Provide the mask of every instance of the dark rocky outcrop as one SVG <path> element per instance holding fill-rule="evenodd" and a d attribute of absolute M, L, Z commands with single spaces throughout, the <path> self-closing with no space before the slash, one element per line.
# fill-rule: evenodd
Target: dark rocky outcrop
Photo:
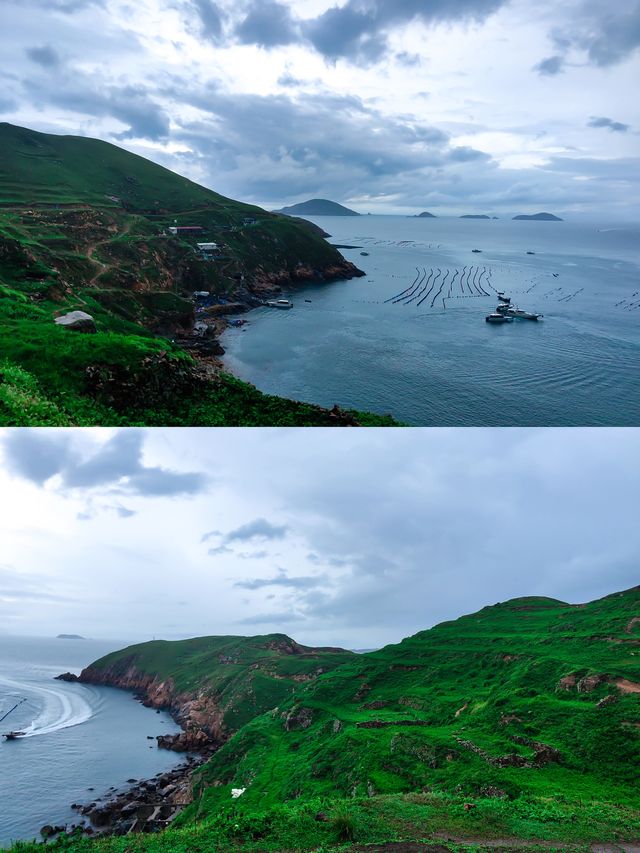
<path fill-rule="evenodd" d="M 55 676 L 55 680 L 59 680 L 67 682 L 75 682 L 79 681 L 79 676 L 69 672 L 65 672 L 57 676 Z"/>

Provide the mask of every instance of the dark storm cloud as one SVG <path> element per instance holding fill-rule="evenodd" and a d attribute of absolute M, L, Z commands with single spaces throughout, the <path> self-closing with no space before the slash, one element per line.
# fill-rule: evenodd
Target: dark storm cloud
<path fill-rule="evenodd" d="M 640 0 L 624 0 L 624 2 L 603 4 L 600 0 L 583 0 L 572 12 L 570 25 L 554 29 L 552 35 L 560 53 L 564 55 L 568 50 L 573 49 L 585 52 L 588 60 L 591 64 L 601 67 L 607 67 L 622 62 L 633 54 L 640 46 Z"/>
<path fill-rule="evenodd" d="M 4 457 L 9 471 L 40 486 L 55 475 L 61 476 L 61 490 L 74 489 L 88 490 L 114 487 L 137 496 L 162 497 L 199 494 L 205 491 L 209 480 L 204 474 L 175 472 L 164 468 L 144 465 L 142 457 L 145 436 L 142 430 L 120 430 L 110 439 L 87 456 L 71 433 L 58 434 L 35 430 L 12 430 L 5 434 L 3 442 Z M 122 508 L 124 513 L 121 517 L 128 517 L 130 511 Z"/>
<path fill-rule="evenodd" d="M 263 518 L 258 518 L 233 530 L 225 535 L 224 540 L 226 543 L 235 542 L 246 542 L 256 540 L 281 540 L 287 535 L 289 528 L 285 525 L 277 525 L 270 522 Z"/>
<path fill-rule="evenodd" d="M 209 115 L 176 131 L 174 136 L 195 152 L 203 168 L 216 176 L 217 190 L 255 199 L 279 201 L 309 193 L 330 197 L 346 198 L 349 194 L 362 192 L 363 186 L 372 193 L 382 186 L 392 192 L 405 180 L 415 186 L 417 173 L 427 169 L 438 169 L 470 160 L 489 160 L 487 154 L 468 148 L 450 148 L 447 133 L 411 116 L 387 116 L 355 96 L 303 91 L 298 95 L 283 94 L 263 96 L 251 94 L 226 95 L 211 86 L 196 92 L 179 92 L 184 99 Z M 165 93 L 178 98 L 179 90 L 170 89 Z M 227 183 L 220 187 L 221 176 Z"/>
<path fill-rule="evenodd" d="M 630 126 L 607 117 L 600 117 L 592 116 L 587 124 L 587 126 L 595 128 L 606 128 L 611 131 L 620 132 L 624 132 L 628 131 Z"/>
<path fill-rule="evenodd" d="M 60 65 L 61 59 L 55 49 L 49 45 L 44 45 L 46 46 L 27 48 L 25 52 L 30 60 L 45 68 L 52 68 Z"/>
<path fill-rule="evenodd" d="M 289 576 L 282 568 L 277 575 L 270 578 L 261 578 L 241 580 L 234 583 L 235 587 L 251 590 L 258 590 L 270 587 L 281 587 L 302 590 L 312 589 L 326 586 L 329 581 L 328 575 L 308 576 Z"/>
<path fill-rule="evenodd" d="M 3 443 L 4 459 L 9 472 L 39 485 L 43 484 L 50 478 L 64 469 L 71 459 L 71 449 L 68 439 L 63 435 L 51 434 L 43 430 L 16 430 L 6 432 Z"/>
<path fill-rule="evenodd" d="M 504 4 L 504 0 L 457 0 L 456 4 L 447 0 L 433 0 L 427 3 L 422 0 L 369 0 L 368 4 L 359 0 L 349 0 L 342 6 L 334 6 L 315 18 L 303 21 L 301 25 L 302 32 L 315 48 L 330 61 L 342 58 L 363 64 L 369 64 L 380 60 L 388 50 L 387 34 L 392 28 L 416 21 L 428 25 L 446 22 L 473 20 L 482 21 Z"/>
<path fill-rule="evenodd" d="M 250 7 L 248 12 L 235 28 L 235 35 L 242 44 L 256 44 L 263 47 L 271 47 L 288 44 L 299 38 L 289 7 L 274 0 L 254 0 Z"/>
<path fill-rule="evenodd" d="M 210 0 L 191 0 L 192 7 L 198 16 L 201 26 L 202 35 L 216 43 L 222 37 L 224 16 L 218 4 Z"/>
<path fill-rule="evenodd" d="M 98 80 L 80 79 L 71 71 L 63 78 L 54 80 L 26 79 L 23 84 L 25 89 L 33 98 L 35 102 L 45 100 L 49 103 L 76 113 L 99 117 L 112 117 L 129 126 L 127 130 L 115 136 L 120 139 L 139 138 L 158 140 L 168 137 L 170 125 L 169 117 L 163 108 L 152 99 L 145 87 L 128 85 L 120 87 L 99 84 Z"/>
<path fill-rule="evenodd" d="M 564 70 L 564 60 L 562 56 L 555 55 L 542 60 L 533 67 L 541 76 L 554 76 L 560 73 Z"/>

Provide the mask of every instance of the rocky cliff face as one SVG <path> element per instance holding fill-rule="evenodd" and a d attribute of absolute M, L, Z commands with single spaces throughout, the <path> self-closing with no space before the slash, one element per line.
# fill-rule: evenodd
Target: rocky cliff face
<path fill-rule="evenodd" d="M 223 723 L 224 713 L 214 698 L 203 691 L 193 693 L 177 692 L 172 678 L 162 680 L 158 676 L 140 672 L 133 660 L 120 661 L 115 666 L 103 668 L 86 667 L 77 680 L 83 683 L 116 687 L 134 691 L 145 706 L 157 709 L 168 710 L 172 717 L 185 730 L 183 734 L 159 743 L 160 746 L 177 750 L 209 751 L 224 742 L 229 734 Z"/>

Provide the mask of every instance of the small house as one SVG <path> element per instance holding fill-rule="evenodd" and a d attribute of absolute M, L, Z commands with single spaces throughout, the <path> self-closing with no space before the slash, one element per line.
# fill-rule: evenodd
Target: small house
<path fill-rule="evenodd" d="M 168 229 L 169 233 L 173 235 L 191 234 L 202 233 L 204 229 L 200 226 L 170 226 Z"/>

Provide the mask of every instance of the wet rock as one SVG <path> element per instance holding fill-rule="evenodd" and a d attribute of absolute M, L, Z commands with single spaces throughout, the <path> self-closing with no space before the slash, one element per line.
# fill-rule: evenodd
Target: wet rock
<path fill-rule="evenodd" d="M 174 751 L 204 751 L 211 747 L 215 744 L 203 730 L 182 732 L 175 735 L 161 735 L 156 737 L 158 747 Z"/>
<path fill-rule="evenodd" d="M 67 682 L 76 682 L 79 680 L 78 676 L 74 674 L 69 672 L 65 672 L 55 677 L 55 680 L 59 680 Z"/>
<path fill-rule="evenodd" d="M 95 809 L 90 812 L 89 815 L 90 820 L 93 826 L 97 828 L 104 828 L 109 827 L 112 825 L 114 818 L 114 813 L 112 807 L 108 805 L 104 807 Z"/>

